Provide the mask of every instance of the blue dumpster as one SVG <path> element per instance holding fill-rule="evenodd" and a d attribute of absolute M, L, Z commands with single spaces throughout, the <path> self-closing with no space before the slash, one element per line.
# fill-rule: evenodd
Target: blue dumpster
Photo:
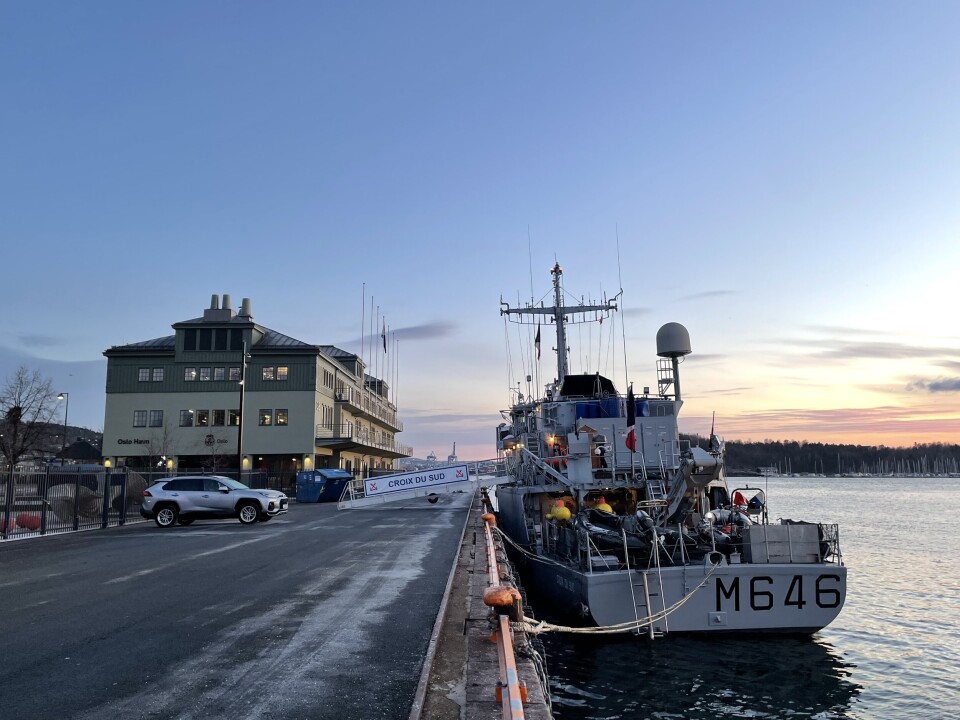
<path fill-rule="evenodd" d="M 307 471 L 298 471 L 296 478 L 296 502 L 331 502 L 339 500 L 344 488 L 352 477 L 351 472 L 341 469 L 318 469 Z"/>

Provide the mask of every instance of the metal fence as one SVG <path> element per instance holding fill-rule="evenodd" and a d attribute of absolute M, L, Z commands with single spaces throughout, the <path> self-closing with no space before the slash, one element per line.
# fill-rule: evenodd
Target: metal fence
<path fill-rule="evenodd" d="M 207 470 L 167 472 L 138 471 L 130 468 L 109 468 L 98 465 L 50 465 L 36 470 L 7 470 L 0 473 L 0 540 L 115 526 L 144 521 L 140 514 L 144 490 L 156 481 L 178 474 L 221 474 L 236 477 L 236 471 L 221 471 L 213 473 Z M 244 471 L 241 480 L 253 489 L 280 489 L 291 493 L 296 481 L 259 471 Z"/>
<path fill-rule="evenodd" d="M 51 466 L 37 470 L 6 471 L 0 478 L 0 538 L 25 537 L 96 528 L 104 528 L 142 520 L 139 510 L 142 503 L 143 491 L 149 483 L 146 477 L 133 471 L 113 470 L 99 466 L 65 465 Z"/>

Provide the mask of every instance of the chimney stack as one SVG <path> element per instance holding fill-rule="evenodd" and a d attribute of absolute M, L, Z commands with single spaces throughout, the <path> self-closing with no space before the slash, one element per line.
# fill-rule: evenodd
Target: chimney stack
<path fill-rule="evenodd" d="M 241 311 L 237 314 L 242 317 L 246 317 L 252 319 L 251 304 L 249 298 L 242 298 Z"/>
<path fill-rule="evenodd" d="M 223 304 L 222 302 L 223 309 L 230 310 L 231 308 L 231 299 L 229 294 L 225 293 L 223 295 Z"/>

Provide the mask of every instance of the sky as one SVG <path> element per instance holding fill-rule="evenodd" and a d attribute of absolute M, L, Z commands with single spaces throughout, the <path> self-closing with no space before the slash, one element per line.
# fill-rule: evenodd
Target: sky
<path fill-rule="evenodd" d="M 681 364 L 681 432 L 709 433 L 712 416 L 725 439 L 839 442 L 894 446 L 960 441 L 960 328 L 956 316 L 960 260 L 960 2 L 414 2 L 60 2 L 7 0 L 0 7 L 0 378 L 25 365 L 52 378 L 54 392 L 70 392 L 69 424 L 102 429 L 106 348 L 169 335 L 172 323 L 200 316 L 214 293 L 250 298 L 255 321 L 298 339 L 359 352 L 372 310 L 392 331 L 387 371 L 405 430 L 397 437 L 419 456 L 493 457 L 494 429 L 527 373 L 541 386 L 555 375 L 555 340 L 545 334 L 539 363 L 531 353 L 531 330 L 505 324 L 499 304 L 550 300 L 550 266 L 561 263 L 565 293 L 574 302 L 617 297 L 618 312 L 606 322 L 571 330 L 571 372 L 604 372 L 619 388 L 656 386 L 656 331 L 667 321 L 685 325 L 694 351 Z"/>

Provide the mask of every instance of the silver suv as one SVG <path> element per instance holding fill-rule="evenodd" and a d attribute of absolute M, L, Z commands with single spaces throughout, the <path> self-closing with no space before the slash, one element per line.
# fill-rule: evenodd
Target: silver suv
<path fill-rule="evenodd" d="M 144 518 L 153 519 L 160 528 L 167 528 L 177 524 L 188 525 L 197 519 L 235 517 L 245 524 L 268 520 L 277 515 L 288 511 L 288 498 L 283 492 L 272 490 L 253 490 L 244 484 L 224 476 L 207 475 L 203 476 L 179 476 L 159 481 L 143 491 L 143 504 L 140 511 Z"/>

